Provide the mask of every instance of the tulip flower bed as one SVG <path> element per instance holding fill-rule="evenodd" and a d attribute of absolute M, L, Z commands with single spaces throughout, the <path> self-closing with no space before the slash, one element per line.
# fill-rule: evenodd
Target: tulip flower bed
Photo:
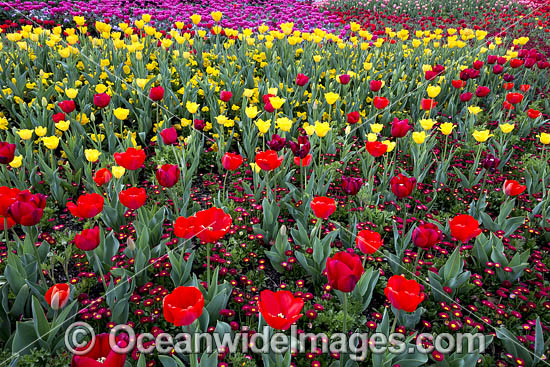
<path fill-rule="evenodd" d="M 530 46 L 532 26 L 513 34 L 484 27 L 441 28 L 422 34 L 400 27 L 379 32 L 360 22 L 321 30 L 317 25 L 271 24 L 226 23 L 226 14 L 216 11 L 182 20 L 163 18 L 159 29 L 147 13 L 130 23 L 121 14 L 113 24 L 72 14 L 69 27 L 30 24 L 6 27 L 0 35 L 0 230 L 2 238 L 0 298 L 0 365 L 97 367 L 148 366 L 401 366 L 541 366 L 548 364 L 550 316 L 549 250 L 550 234 L 548 150 L 550 143 L 549 61 L 542 50 Z M 141 352 L 136 348 L 120 354 L 113 349 L 136 341 L 123 333 L 109 341 L 109 330 L 127 324 L 138 335 L 189 332 L 222 336 L 243 334 L 290 332 L 294 324 L 300 333 L 402 333 L 406 346 L 413 346 L 419 333 L 482 333 L 487 347 L 483 354 L 479 345 L 469 353 L 435 350 L 425 353 L 408 348 L 400 352 L 368 353 L 364 361 L 354 361 L 349 351 L 269 352 Z M 76 322 L 86 322 L 97 336 L 68 346 L 66 331 Z"/>

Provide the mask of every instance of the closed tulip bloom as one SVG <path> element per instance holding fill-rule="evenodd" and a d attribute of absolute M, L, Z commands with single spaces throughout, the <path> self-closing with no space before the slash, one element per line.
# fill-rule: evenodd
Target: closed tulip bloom
<path fill-rule="evenodd" d="M 81 195 L 77 200 L 77 203 L 67 202 L 67 207 L 71 214 L 77 217 L 85 219 L 92 218 L 102 212 L 104 203 L 104 198 L 100 194 L 94 193 Z"/>
<path fill-rule="evenodd" d="M 357 247 L 362 253 L 371 255 L 377 252 L 379 248 L 383 245 L 383 242 L 381 236 L 378 232 L 367 230 L 361 230 L 357 235 L 355 241 Z"/>
<path fill-rule="evenodd" d="M 311 201 L 310 206 L 314 213 L 317 218 L 324 219 L 326 220 L 336 209 L 336 203 L 334 199 L 326 197 L 316 197 Z"/>
<path fill-rule="evenodd" d="M 164 297 L 163 302 L 163 314 L 166 321 L 178 327 L 183 326 L 187 326 L 191 324 L 202 315 L 205 303 L 204 297 L 200 290 L 196 287 L 190 286 L 191 287 L 181 286 L 176 288 L 169 294 Z"/>
<path fill-rule="evenodd" d="M 302 86 L 306 85 L 309 81 L 309 77 L 303 74 L 299 73 L 296 78 L 296 83 L 298 86 Z"/>
<path fill-rule="evenodd" d="M 511 196 L 515 196 L 519 195 L 525 191 L 527 187 L 525 185 L 521 185 L 518 181 L 514 180 L 506 180 L 503 185 L 503 190 L 506 195 Z"/>
<path fill-rule="evenodd" d="M 302 317 L 301 310 L 303 309 L 304 303 L 303 299 L 298 297 L 294 297 L 290 291 L 281 290 L 281 291 L 274 292 L 270 290 L 265 290 L 260 293 L 260 298 L 258 302 L 258 310 L 268 325 L 277 330 L 286 330 L 299 319 Z"/>
<path fill-rule="evenodd" d="M 346 115 L 347 119 L 347 122 L 352 125 L 358 123 L 361 119 L 361 117 L 358 111 L 355 111 L 351 112 Z"/>
<path fill-rule="evenodd" d="M 511 104 L 514 105 L 522 102 L 522 101 L 524 97 L 521 93 L 508 93 L 506 96 L 506 101 Z"/>
<path fill-rule="evenodd" d="M 8 215 L 17 223 L 23 226 L 33 226 L 39 223 L 42 218 L 44 209 L 46 205 L 46 196 L 39 194 L 32 194 L 27 189 L 18 193 L 8 209 Z"/>
<path fill-rule="evenodd" d="M 224 102 L 229 102 L 231 100 L 232 96 L 232 92 L 228 91 L 221 91 L 220 94 L 220 100 L 222 100 Z"/>
<path fill-rule="evenodd" d="M 287 143 L 287 139 L 282 137 L 277 134 L 273 134 L 271 140 L 267 141 L 266 143 L 270 149 L 277 152 L 281 150 L 285 147 Z"/>
<path fill-rule="evenodd" d="M 356 195 L 360 190 L 363 184 L 363 180 L 361 178 L 351 177 L 342 176 L 341 181 L 341 187 L 344 192 L 348 195 Z"/>
<path fill-rule="evenodd" d="M 136 170 L 140 168 L 143 164 L 146 157 L 145 152 L 141 149 L 137 149 L 130 147 L 123 153 L 114 153 L 114 158 L 117 164 L 129 170 Z"/>
<path fill-rule="evenodd" d="M 233 153 L 227 152 L 222 158 L 222 164 L 225 169 L 231 171 L 233 171 L 237 169 L 241 166 L 243 162 L 243 158 L 241 155 Z"/>
<path fill-rule="evenodd" d="M 421 291 L 419 283 L 414 280 L 415 279 L 407 280 L 403 275 L 394 275 L 389 280 L 384 292 L 387 298 L 395 309 L 407 312 L 414 312 L 418 306 L 425 298 L 425 294 Z"/>
<path fill-rule="evenodd" d="M 383 82 L 379 80 L 371 80 L 369 83 L 369 87 L 371 91 L 376 92 L 378 92 L 383 86 Z"/>
<path fill-rule="evenodd" d="M 416 246 L 423 249 L 427 249 L 431 248 L 441 241 L 442 236 L 441 232 L 438 227 L 434 224 L 430 223 L 426 223 L 418 226 L 413 230 L 412 236 L 412 240 L 415 245 Z"/>
<path fill-rule="evenodd" d="M 8 210 L 11 205 L 15 202 L 18 194 L 19 194 L 20 190 L 16 188 L 10 188 L 6 186 L 0 186 L 0 216 L 8 216 Z"/>
<path fill-rule="evenodd" d="M 399 120 L 396 118 L 393 119 L 391 130 L 391 135 L 396 138 L 400 138 L 405 136 L 411 128 L 411 125 L 409 125 L 409 119 Z"/>
<path fill-rule="evenodd" d="M 475 95 L 480 98 L 487 96 L 490 92 L 490 90 L 488 87 L 484 86 L 480 86 L 476 88 Z"/>
<path fill-rule="evenodd" d="M 75 235 L 74 240 L 75 246 L 79 249 L 85 251 L 89 251 L 93 250 L 99 246 L 100 240 L 100 227 L 96 226 L 90 229 L 85 229 L 80 233 Z"/>
<path fill-rule="evenodd" d="M 174 223 L 174 233 L 176 237 L 187 239 L 193 238 L 195 234 L 194 225 L 194 221 L 195 217 L 193 215 L 187 218 L 182 216 L 178 217 Z"/>
<path fill-rule="evenodd" d="M 95 94 L 93 98 L 93 103 L 96 107 L 101 108 L 103 108 L 109 105 L 111 98 L 108 94 L 104 93 L 98 93 L 100 94 Z"/>
<path fill-rule="evenodd" d="M 159 101 L 163 99 L 165 91 L 163 87 L 159 85 L 160 86 L 152 87 L 149 94 L 149 98 L 154 101 Z"/>
<path fill-rule="evenodd" d="M 385 144 L 377 141 L 370 142 L 370 141 L 366 143 L 366 149 L 371 156 L 375 157 L 379 157 L 386 153 L 388 149 L 388 145 Z"/>
<path fill-rule="evenodd" d="M 529 118 L 534 119 L 535 119 L 541 116 L 542 114 L 539 110 L 529 109 L 528 108 L 527 114 Z"/>
<path fill-rule="evenodd" d="M 378 96 L 373 99 L 373 103 L 376 109 L 383 109 L 388 106 L 389 102 L 389 101 L 387 98 L 383 97 L 378 97 Z"/>
<path fill-rule="evenodd" d="M 550 134 L 546 133 L 540 133 L 540 134 L 536 136 L 538 137 L 540 142 L 545 145 L 550 144 Z"/>
<path fill-rule="evenodd" d="M 481 234 L 481 230 L 479 227 L 479 223 L 476 219 L 471 216 L 466 214 L 462 214 L 455 217 L 449 221 L 452 236 L 462 242 L 465 243 L 476 237 Z"/>
<path fill-rule="evenodd" d="M 395 176 L 390 180 L 391 190 L 397 198 L 401 199 L 410 195 L 414 189 L 416 184 L 416 178 L 412 177 L 407 177 L 400 173 L 398 176 Z"/>
<path fill-rule="evenodd" d="M 269 171 L 273 170 L 277 168 L 282 164 L 283 160 L 283 156 L 279 157 L 276 151 L 272 150 L 268 150 L 266 151 L 257 153 L 255 158 L 255 162 L 262 170 Z"/>
<path fill-rule="evenodd" d="M 57 113 L 52 116 L 52 121 L 53 119 L 54 123 L 59 123 L 60 121 L 64 121 L 66 120 L 66 116 L 65 113 L 61 112 L 59 113 Z M 38 136 L 42 136 L 40 135 L 37 133 Z"/>
<path fill-rule="evenodd" d="M 180 174 L 180 168 L 176 165 L 168 164 L 164 164 L 157 170 L 155 175 L 157 180 L 160 185 L 164 187 L 169 188 L 173 187 L 179 180 Z"/>
<path fill-rule="evenodd" d="M 296 165 L 302 167 L 306 167 L 310 165 L 312 161 L 312 157 L 313 158 L 311 154 L 307 154 L 304 158 L 296 157 L 295 156 L 293 160 Z"/>
<path fill-rule="evenodd" d="M 63 112 L 66 113 L 70 113 L 75 110 L 76 106 L 75 107 L 75 102 L 71 100 L 65 100 L 67 101 L 62 101 L 58 103 L 58 105 Z"/>
<path fill-rule="evenodd" d="M 120 201 L 126 208 L 135 210 L 139 208 L 144 205 L 147 198 L 146 191 L 144 188 L 132 187 L 128 189 L 120 191 L 119 196 Z"/>
<path fill-rule="evenodd" d="M 290 140 L 289 145 L 294 156 L 301 158 L 304 158 L 309 154 L 310 150 L 310 145 L 309 138 L 306 136 L 299 136 L 297 140 L 297 142 L 291 141 Z"/>
<path fill-rule="evenodd" d="M 489 132 L 491 131 L 489 130 L 481 130 L 483 131 L 474 130 L 473 134 L 472 134 L 475 140 L 479 142 L 483 142 L 487 141 L 490 137 L 495 136 Z"/>
<path fill-rule="evenodd" d="M 451 134 L 455 126 L 454 124 L 448 122 L 446 123 L 442 123 L 439 128 L 442 133 L 442 134 L 447 136 Z"/>
<path fill-rule="evenodd" d="M 423 98 L 421 101 L 421 109 L 427 111 L 431 110 L 431 109 L 435 108 L 438 103 L 438 102 L 433 99 L 427 99 Z"/>
<path fill-rule="evenodd" d="M 5 142 L 0 142 L 0 164 L 8 164 L 12 162 L 13 161 L 16 148 L 16 145 Z"/>
<path fill-rule="evenodd" d="M 333 256 L 328 258 L 326 264 L 326 268 L 325 268 L 329 284 L 333 288 L 342 292 L 352 292 L 360 279 L 364 271 L 360 257 L 356 254 L 342 251 L 337 253 Z"/>
<path fill-rule="evenodd" d="M 474 95 L 470 92 L 467 92 L 460 94 L 459 99 L 460 97 L 461 102 L 467 102 L 471 100 L 473 96 Z"/>
<path fill-rule="evenodd" d="M 339 83 L 345 85 L 349 83 L 350 81 L 350 75 L 346 74 L 341 74 L 343 75 L 339 75 L 338 78 Z"/>
<path fill-rule="evenodd" d="M 174 127 L 170 127 L 170 128 L 163 129 L 160 133 L 162 140 L 165 145 L 171 145 L 177 142 L 178 140 L 177 132 L 175 128 Z"/>
<path fill-rule="evenodd" d="M 69 300 L 70 296 L 70 288 L 68 284 L 64 283 L 56 284 L 49 288 L 45 295 L 45 300 L 50 306 L 53 310 L 59 310 L 65 307 Z"/>

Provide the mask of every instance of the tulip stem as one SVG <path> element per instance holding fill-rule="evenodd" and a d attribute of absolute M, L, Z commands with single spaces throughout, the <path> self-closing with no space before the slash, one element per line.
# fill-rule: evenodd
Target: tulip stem
<path fill-rule="evenodd" d="M 222 192 L 223 198 L 224 203 L 226 199 L 226 185 L 227 177 L 229 173 L 230 172 L 226 171 L 223 183 L 223 190 Z"/>
<path fill-rule="evenodd" d="M 103 266 L 96 252 L 94 251 L 93 250 L 94 257 L 100 274 L 101 280 L 101 282 L 104 288 L 105 292 L 106 293 L 107 293 L 107 289 L 106 280 L 103 271 Z"/>
<path fill-rule="evenodd" d="M 211 277 L 210 260 L 211 244 L 209 243 L 207 243 L 207 285 L 209 290 L 210 288 Z"/>
<path fill-rule="evenodd" d="M 395 318 L 392 325 L 391 332 L 390 334 L 393 334 L 396 328 L 398 319 L 401 311 L 399 310 L 397 310 L 397 312 L 395 316 Z"/>
<path fill-rule="evenodd" d="M 347 338 L 348 331 L 347 328 L 348 306 L 348 295 L 345 291 L 343 294 L 343 310 L 344 314 L 343 323 L 343 331 Z M 342 355 L 340 359 L 340 364 L 341 366 L 345 364 L 345 357 L 344 359 Z"/>
<path fill-rule="evenodd" d="M 7 249 L 8 247 L 8 241 L 9 237 L 8 232 L 8 227 L 7 216 L 5 216 L 4 219 L 4 235 L 5 245 Z"/>

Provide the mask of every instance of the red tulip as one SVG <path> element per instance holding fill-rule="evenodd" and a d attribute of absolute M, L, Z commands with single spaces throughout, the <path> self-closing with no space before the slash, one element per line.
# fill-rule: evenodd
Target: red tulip
<path fill-rule="evenodd" d="M 90 229 L 84 229 L 80 234 L 76 234 L 74 238 L 74 242 L 76 247 L 81 250 L 85 251 L 89 251 L 93 250 L 99 246 L 100 242 L 100 227 L 96 226 Z"/>
<path fill-rule="evenodd" d="M 63 112 L 68 114 L 75 110 L 76 106 L 75 107 L 75 102 L 71 100 L 65 100 L 67 101 L 62 101 L 58 103 L 58 105 Z"/>
<path fill-rule="evenodd" d="M 165 92 L 163 87 L 159 85 L 150 89 L 149 98 L 154 101 L 159 101 L 163 99 L 164 95 Z"/>
<path fill-rule="evenodd" d="M 519 184 L 519 182 L 515 180 L 506 180 L 503 185 L 503 190 L 506 195 L 511 196 L 516 196 L 522 193 L 528 188 L 524 185 Z"/>
<path fill-rule="evenodd" d="M 461 79 L 457 80 L 452 80 L 452 82 L 451 83 L 454 88 L 459 89 L 465 86 L 466 85 L 466 81 L 460 80 Z"/>
<path fill-rule="evenodd" d="M 477 70 L 479 70 L 483 67 L 484 63 L 484 62 L 480 60 L 477 60 L 473 62 L 473 68 Z"/>
<path fill-rule="evenodd" d="M 535 119 L 541 116 L 542 114 L 539 110 L 531 109 L 530 108 L 527 112 L 528 117 L 532 119 Z"/>
<path fill-rule="evenodd" d="M 411 128 L 409 124 L 409 119 L 399 120 L 396 118 L 393 119 L 391 130 L 391 135 L 396 138 L 400 138 L 405 136 Z"/>
<path fill-rule="evenodd" d="M 42 218 L 44 209 L 46 205 L 46 196 L 39 194 L 32 194 L 27 189 L 18 193 L 14 201 L 10 206 L 8 210 L 8 215 L 17 223 L 24 226 L 32 226 L 38 224 Z"/>
<path fill-rule="evenodd" d="M 311 201 L 310 206 L 314 213 L 317 218 L 324 219 L 326 220 L 336 209 L 336 203 L 334 199 L 326 197 L 316 197 Z"/>
<path fill-rule="evenodd" d="M 197 287 L 189 286 L 190 287 L 182 286 L 176 288 L 169 294 L 164 297 L 163 302 L 163 313 L 165 320 L 176 326 L 185 326 L 190 325 L 201 316 L 204 310 L 205 301 L 202 293 Z"/>
<path fill-rule="evenodd" d="M 147 198 L 146 191 L 144 188 L 132 187 L 128 189 L 120 191 L 119 196 L 120 201 L 126 208 L 135 210 L 139 208 L 144 205 Z"/>
<path fill-rule="evenodd" d="M 109 105 L 111 98 L 108 94 L 104 93 L 99 93 L 101 94 L 95 94 L 93 98 L 93 103 L 96 107 L 101 108 L 103 108 Z"/>
<path fill-rule="evenodd" d="M 232 96 L 232 92 L 228 91 L 221 91 L 220 95 L 220 99 L 224 102 L 229 102 L 231 100 Z"/>
<path fill-rule="evenodd" d="M 528 92 L 531 87 L 529 84 L 521 84 L 520 87 L 520 91 L 525 93 Z"/>
<path fill-rule="evenodd" d="M 302 86 L 306 85 L 309 81 L 309 77 L 303 74 L 299 73 L 296 78 L 296 83 L 298 86 Z"/>
<path fill-rule="evenodd" d="M 16 145 L 5 142 L 0 142 L 0 164 L 8 164 L 12 162 L 13 161 L 16 148 Z"/>
<path fill-rule="evenodd" d="M 10 217 L 12 216 L 0 216 L 0 231 L 4 231 L 6 229 L 10 229 L 16 224 L 14 220 Z"/>
<path fill-rule="evenodd" d="M 490 93 L 490 89 L 488 87 L 484 86 L 478 86 L 475 93 L 476 96 L 481 98 L 486 96 Z"/>
<path fill-rule="evenodd" d="M 94 193 L 81 195 L 78 199 L 76 205 L 74 203 L 70 202 L 67 203 L 67 207 L 73 216 L 86 219 L 94 217 L 103 211 L 104 199 L 100 194 Z"/>
<path fill-rule="evenodd" d="M 430 223 L 420 225 L 413 230 L 412 236 L 412 240 L 415 246 L 419 247 L 423 249 L 427 249 L 431 248 L 440 242 L 442 236 L 441 232 L 438 227 L 434 224 Z"/>
<path fill-rule="evenodd" d="M 171 145 L 177 142 L 178 140 L 177 132 L 175 128 L 174 127 L 170 127 L 170 128 L 163 129 L 160 133 L 162 140 L 165 145 Z"/>
<path fill-rule="evenodd" d="M 164 164 L 156 171 L 155 175 L 157 180 L 160 185 L 164 187 L 169 188 L 173 187 L 179 180 L 180 176 L 180 170 L 178 166 L 169 164 Z"/>
<path fill-rule="evenodd" d="M 438 102 L 433 99 L 427 99 L 423 98 L 421 101 L 421 109 L 424 110 L 428 110 L 428 111 L 434 108 L 435 108 L 438 103 Z"/>
<path fill-rule="evenodd" d="M 383 245 L 383 242 L 381 236 L 378 232 L 367 230 L 362 230 L 357 234 L 355 242 L 360 251 L 366 254 L 372 254 L 376 253 L 379 248 Z"/>
<path fill-rule="evenodd" d="M 306 167 L 310 165 L 312 161 L 312 156 L 310 153 L 303 158 L 298 157 L 294 157 L 294 163 L 298 166 L 302 167 Z"/>
<path fill-rule="evenodd" d="M 233 153 L 227 152 L 222 158 L 222 164 L 225 169 L 231 171 L 233 171 L 237 169 L 241 166 L 243 162 L 243 158 L 241 155 Z"/>
<path fill-rule="evenodd" d="M 102 333 L 97 336 L 85 346 L 76 348 L 77 353 L 72 356 L 71 367 L 124 367 L 126 359 L 126 355 L 115 352 L 110 345 L 110 333 Z M 118 347 L 120 348 L 124 348 L 129 344 L 124 335 L 119 335 L 115 340 Z M 82 354 L 84 351 L 88 351 L 86 353 Z"/>
<path fill-rule="evenodd" d="M 177 218 L 174 224 L 174 234 L 180 238 L 189 239 L 195 236 L 194 223 L 195 217 L 193 216 L 188 217 L 190 218 L 180 217 Z"/>
<path fill-rule="evenodd" d="M 403 275 L 394 275 L 389 280 L 384 292 L 387 298 L 395 309 L 407 312 L 414 312 L 418 306 L 425 298 L 425 294 L 421 291 L 419 283 L 414 280 L 415 279 L 407 280 Z"/>
<path fill-rule="evenodd" d="M 279 330 L 286 330 L 299 319 L 302 317 L 301 311 L 304 305 L 303 299 L 298 297 L 294 297 L 290 291 L 281 290 L 281 291 L 274 292 L 270 290 L 263 290 L 260 294 L 260 298 L 258 302 L 258 309 L 266 323 L 273 328 Z"/>
<path fill-rule="evenodd" d="M 11 205 L 16 200 L 18 193 L 19 195 L 20 190 L 16 188 L 10 188 L 6 186 L 0 186 L 0 216 L 8 216 L 8 210 Z"/>
<path fill-rule="evenodd" d="M 112 174 L 107 168 L 103 168 L 98 170 L 95 174 L 93 178 L 94 182 L 99 186 L 101 186 L 107 183 L 111 180 L 112 176 Z"/>
<path fill-rule="evenodd" d="M 376 141 L 372 142 L 367 142 L 366 145 L 366 149 L 371 156 L 375 157 L 379 157 L 383 155 L 387 151 L 388 147 L 386 144 Z"/>
<path fill-rule="evenodd" d="M 117 164 L 129 170 L 136 170 L 140 168 L 143 164 L 146 157 L 145 152 L 141 149 L 137 149 L 130 147 L 123 153 L 114 153 L 114 158 Z"/>
<path fill-rule="evenodd" d="M 390 180 L 391 190 L 396 197 L 400 199 L 406 197 L 410 195 L 414 189 L 416 184 L 416 178 L 412 177 L 409 178 L 400 173 L 398 176 L 395 176 Z"/>
<path fill-rule="evenodd" d="M 473 96 L 474 95 L 470 92 L 461 93 L 459 97 L 462 102 L 467 102 L 471 100 Z"/>
<path fill-rule="evenodd" d="M 382 81 L 378 80 L 371 80 L 369 83 L 370 90 L 374 92 L 378 92 L 382 87 Z"/>
<path fill-rule="evenodd" d="M 348 195 L 356 195 L 360 190 L 363 184 L 363 180 L 361 178 L 351 177 L 342 176 L 341 181 L 341 187 L 344 192 Z"/>
<path fill-rule="evenodd" d="M 523 100 L 524 96 L 520 93 L 508 93 L 506 97 L 507 102 L 513 105 L 520 103 Z"/>
<path fill-rule="evenodd" d="M 50 306 L 53 310 L 58 310 L 64 308 L 68 302 L 70 297 L 70 288 L 68 284 L 64 283 L 58 283 L 49 288 L 45 295 L 45 300 Z"/>
<path fill-rule="evenodd" d="M 343 75 L 339 75 L 338 78 L 339 83 L 345 85 L 349 83 L 350 81 L 350 75 L 346 74 L 341 74 Z"/>
<path fill-rule="evenodd" d="M 511 59 L 510 62 L 510 66 L 513 68 L 517 68 L 523 65 L 524 61 L 520 59 Z"/>
<path fill-rule="evenodd" d="M 360 115 L 358 111 L 354 111 L 347 114 L 347 122 L 352 125 L 358 123 L 361 119 Z"/>
<path fill-rule="evenodd" d="M 380 97 L 376 96 L 373 100 L 373 105 L 374 103 L 375 108 L 379 109 L 383 109 L 388 106 L 389 102 L 389 100 L 388 99 L 384 97 Z"/>
<path fill-rule="evenodd" d="M 503 71 L 504 70 L 502 66 L 497 64 L 493 66 L 493 73 L 497 75 L 501 74 Z"/>
<path fill-rule="evenodd" d="M 193 230 L 196 236 L 202 241 L 208 243 L 214 243 L 224 237 L 231 227 L 232 223 L 232 219 L 230 215 L 224 212 L 222 209 L 212 207 L 208 209 L 200 211 L 194 214 L 193 225 L 194 229 Z"/>
<path fill-rule="evenodd" d="M 57 113 L 52 116 L 52 121 L 53 119 L 54 123 L 57 123 L 61 121 L 65 121 L 66 119 L 65 113 L 61 112 L 59 113 Z"/>
<path fill-rule="evenodd" d="M 455 238 L 464 243 L 476 237 L 481 233 L 481 229 L 479 227 L 479 222 L 471 216 L 466 214 L 462 214 L 457 216 L 450 220 L 451 235 Z"/>
<path fill-rule="evenodd" d="M 511 110 L 515 109 L 514 105 L 509 103 L 510 102 L 504 101 L 503 104 L 503 109 L 507 110 Z"/>
<path fill-rule="evenodd" d="M 329 284 L 333 288 L 345 292 L 352 292 L 357 283 L 360 279 L 364 271 L 360 257 L 356 254 L 342 251 L 337 253 L 332 258 L 328 257 L 326 264 L 326 272 Z"/>
<path fill-rule="evenodd" d="M 277 152 L 273 150 L 268 150 L 266 151 L 257 153 L 255 158 L 255 162 L 262 170 L 269 171 L 273 170 L 277 168 L 282 164 L 284 156 L 278 157 Z"/>

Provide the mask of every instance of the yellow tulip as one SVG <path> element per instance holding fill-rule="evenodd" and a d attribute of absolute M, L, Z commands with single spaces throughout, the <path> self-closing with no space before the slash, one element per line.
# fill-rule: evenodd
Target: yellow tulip
<path fill-rule="evenodd" d="M 315 132 L 315 126 L 311 125 L 307 123 L 305 123 L 304 122 L 303 127 L 306 132 L 306 134 L 310 136 L 314 134 Z"/>
<path fill-rule="evenodd" d="M 383 128 L 383 124 L 375 123 L 374 124 L 370 124 L 371 131 L 374 133 L 379 133 L 381 132 Z"/>
<path fill-rule="evenodd" d="M 476 106 L 470 106 L 469 105 L 468 110 L 471 114 L 476 115 L 482 111 L 482 109 L 480 107 Z"/>
<path fill-rule="evenodd" d="M 431 119 L 421 119 L 419 121 L 421 125 L 424 130 L 428 130 L 432 129 L 435 123 L 435 121 Z"/>
<path fill-rule="evenodd" d="M 330 93 L 325 93 L 325 98 L 326 102 L 330 105 L 332 105 L 340 98 L 339 94 L 332 92 L 328 92 Z"/>
<path fill-rule="evenodd" d="M 197 25 L 201 20 L 201 15 L 195 14 L 194 14 L 190 16 L 190 18 L 193 24 Z"/>
<path fill-rule="evenodd" d="M 514 130 L 515 126 L 514 124 L 506 123 L 504 124 L 500 124 L 499 127 L 504 134 L 507 134 Z"/>
<path fill-rule="evenodd" d="M 8 164 L 13 168 L 19 168 L 22 164 L 22 155 L 17 155 L 19 156 L 14 156 L 14 159 Z"/>
<path fill-rule="evenodd" d="M 122 177 L 123 176 L 125 172 L 125 168 L 120 166 L 113 166 L 111 170 L 112 172 L 114 177 L 118 179 Z"/>
<path fill-rule="evenodd" d="M 250 163 L 250 167 L 252 168 L 253 172 L 258 173 L 262 170 L 261 169 L 256 163 Z"/>
<path fill-rule="evenodd" d="M 63 120 L 56 123 L 55 124 L 56 128 L 61 131 L 67 131 L 69 129 L 70 125 L 70 121 L 63 121 Z"/>
<path fill-rule="evenodd" d="M 424 143 L 424 142 L 426 138 L 426 133 L 423 131 L 419 132 L 414 132 L 412 133 L 412 137 L 415 142 L 415 143 L 420 144 Z"/>
<path fill-rule="evenodd" d="M 550 144 L 550 134 L 548 133 L 539 133 L 541 134 L 536 136 L 539 137 L 540 142 L 545 145 Z"/>
<path fill-rule="evenodd" d="M 102 153 L 95 149 L 86 149 L 85 152 L 85 156 L 87 160 L 88 161 L 94 163 L 92 162 L 96 162 L 101 154 Z"/>
<path fill-rule="evenodd" d="M 488 140 L 490 138 L 488 137 L 494 136 L 492 133 L 491 135 L 489 130 L 483 130 L 481 131 L 475 130 L 473 134 L 472 134 L 475 140 L 479 142 L 484 142 Z"/>
<path fill-rule="evenodd" d="M 196 113 L 200 105 L 194 102 L 187 101 L 186 104 L 186 109 L 187 109 L 189 113 L 194 114 Z"/>
<path fill-rule="evenodd" d="M 270 97 L 269 100 L 272 106 L 275 110 L 280 109 L 285 102 L 286 100 L 277 96 L 273 97 Z"/>
<path fill-rule="evenodd" d="M 59 144 L 59 138 L 55 136 L 49 136 L 51 137 L 42 138 L 42 141 L 47 148 L 53 150 L 57 148 Z"/>
<path fill-rule="evenodd" d="M 77 90 L 73 88 L 68 88 L 70 89 L 66 89 L 65 92 L 68 98 L 73 99 L 77 97 L 78 91 Z"/>
<path fill-rule="evenodd" d="M 214 11 L 216 12 L 211 12 L 211 16 L 215 22 L 219 22 L 221 20 L 223 13 L 219 11 Z"/>
<path fill-rule="evenodd" d="M 259 111 L 256 106 L 247 106 L 245 110 L 246 116 L 251 119 L 255 118 L 259 112 Z"/>
<path fill-rule="evenodd" d="M 33 134 L 33 130 L 27 129 L 22 129 L 17 132 L 18 136 L 19 135 L 22 140 L 27 140 L 31 139 Z"/>
<path fill-rule="evenodd" d="M 293 121 L 286 117 L 276 118 L 276 122 L 275 126 L 279 129 L 286 132 L 289 132 L 292 126 L 293 122 Z"/>
<path fill-rule="evenodd" d="M 128 117 L 129 113 L 129 111 L 130 110 L 119 107 L 120 108 L 116 108 L 113 112 L 116 118 L 122 121 L 123 120 L 124 120 Z"/>
<path fill-rule="evenodd" d="M 451 134 L 455 126 L 455 125 L 449 122 L 441 124 L 439 128 L 443 135 L 447 135 L 447 136 Z"/>
<path fill-rule="evenodd" d="M 367 135 L 367 139 L 369 142 L 373 142 L 377 140 L 377 135 L 374 133 L 368 133 Z"/>
<path fill-rule="evenodd" d="M 326 136 L 329 131 L 331 130 L 330 126 L 328 122 L 322 122 L 316 121 L 315 124 L 315 131 L 316 135 L 322 138 L 322 137 Z"/>
<path fill-rule="evenodd" d="M 39 126 L 34 129 L 34 131 L 38 137 L 42 137 L 46 135 L 47 131 L 47 128 L 45 127 Z"/>
<path fill-rule="evenodd" d="M 427 89 L 428 96 L 431 98 L 434 98 L 438 96 L 441 90 L 441 87 L 439 86 L 428 86 Z"/>
<path fill-rule="evenodd" d="M 271 122 L 269 121 L 264 121 L 261 119 L 259 119 L 255 121 L 255 125 L 256 125 L 259 131 L 262 135 L 268 132 L 271 125 Z"/>
<path fill-rule="evenodd" d="M 389 140 L 385 140 L 381 142 L 386 145 L 387 145 L 387 152 L 390 152 L 394 150 L 396 146 L 396 142 L 393 142 Z"/>

